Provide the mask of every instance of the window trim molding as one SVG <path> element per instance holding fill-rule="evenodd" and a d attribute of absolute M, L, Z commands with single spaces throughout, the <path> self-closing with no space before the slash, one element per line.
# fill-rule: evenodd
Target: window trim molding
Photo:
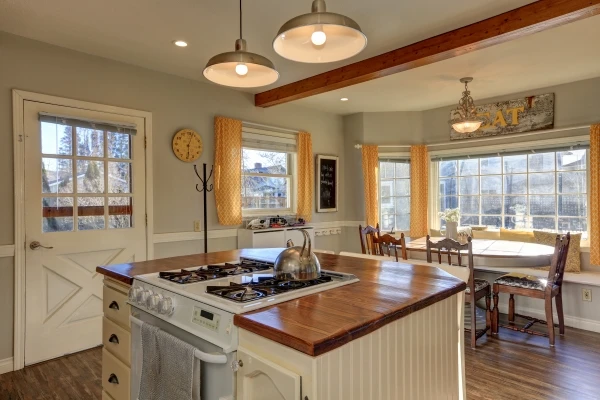
<path fill-rule="evenodd" d="M 573 145 L 586 142 L 589 142 L 590 138 L 589 134 L 585 135 L 582 135 L 570 137 L 564 137 L 531 141 L 527 141 L 509 144 L 502 144 L 483 146 L 477 146 L 465 151 L 464 147 L 452 149 L 440 150 L 434 150 L 429 152 L 430 157 L 430 161 L 437 161 L 431 158 L 441 158 L 446 155 L 447 157 L 463 155 L 466 153 L 475 157 L 481 154 L 498 152 L 502 152 L 508 150 L 512 151 L 527 150 L 541 150 L 546 147 L 554 147 L 562 145 Z M 456 145 L 460 145 L 459 141 Z"/>

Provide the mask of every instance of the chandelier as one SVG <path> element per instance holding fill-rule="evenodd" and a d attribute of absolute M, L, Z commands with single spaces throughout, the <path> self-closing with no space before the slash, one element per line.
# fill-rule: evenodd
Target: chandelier
<path fill-rule="evenodd" d="M 457 132 L 462 133 L 472 133 L 479 129 L 484 120 L 476 115 L 474 102 L 467 85 L 473 81 L 473 77 L 467 77 L 460 79 L 460 82 L 465 84 L 465 91 L 462 93 L 463 95 L 458 104 L 458 109 L 454 110 L 454 116 L 450 122 L 452 124 L 452 128 Z"/>

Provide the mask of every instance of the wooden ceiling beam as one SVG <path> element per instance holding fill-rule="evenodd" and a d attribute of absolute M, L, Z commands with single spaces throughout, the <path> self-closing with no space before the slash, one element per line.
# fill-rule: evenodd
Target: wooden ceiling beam
<path fill-rule="evenodd" d="M 260 93 L 255 95 L 255 106 L 260 107 L 269 107 L 354 85 L 458 56 L 491 46 L 517 39 L 521 37 L 600 14 L 600 0 L 539 0 L 530 4 L 464 27 L 367 59 L 311 77 Z"/>

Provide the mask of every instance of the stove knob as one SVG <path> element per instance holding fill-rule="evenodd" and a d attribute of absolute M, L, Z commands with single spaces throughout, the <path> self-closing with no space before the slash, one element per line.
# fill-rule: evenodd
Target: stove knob
<path fill-rule="evenodd" d="M 151 294 L 147 297 L 146 302 L 146 307 L 148 310 L 157 312 L 158 310 L 158 306 L 160 302 L 162 299 L 162 295 L 160 294 L 154 294 L 150 291 Z"/>
<path fill-rule="evenodd" d="M 146 302 L 148 297 L 153 293 L 149 290 L 142 289 L 142 290 L 137 293 L 137 296 L 136 303 L 141 306 L 146 306 Z"/>
<path fill-rule="evenodd" d="M 158 312 L 159 314 L 168 315 L 166 316 L 171 315 L 174 311 L 174 307 L 173 300 L 169 297 L 164 297 L 159 301 L 158 306 Z"/>

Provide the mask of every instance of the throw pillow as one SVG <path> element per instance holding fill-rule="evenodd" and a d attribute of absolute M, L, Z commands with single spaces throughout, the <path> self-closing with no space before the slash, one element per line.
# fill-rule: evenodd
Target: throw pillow
<path fill-rule="evenodd" d="M 472 235 L 473 239 L 483 239 L 496 240 L 500 240 L 500 231 L 477 230 L 473 230 Z"/>
<path fill-rule="evenodd" d="M 432 229 L 430 229 L 430 236 L 433 237 L 442 237 L 445 235 L 442 235 L 440 230 Z"/>
<path fill-rule="evenodd" d="M 582 234 L 571 234 L 571 238 L 565 267 L 565 272 L 569 272 L 580 273 L 581 268 L 580 253 L 580 245 Z M 554 247 L 555 245 L 556 237 L 558 233 L 554 232 L 534 231 L 535 243 L 546 245 Z M 548 267 L 544 267 L 544 269 L 548 269 Z"/>
<path fill-rule="evenodd" d="M 535 242 L 534 234 L 530 231 L 518 230 L 511 230 L 503 228 L 500 228 L 500 240 L 515 241 L 533 243 Z"/>

